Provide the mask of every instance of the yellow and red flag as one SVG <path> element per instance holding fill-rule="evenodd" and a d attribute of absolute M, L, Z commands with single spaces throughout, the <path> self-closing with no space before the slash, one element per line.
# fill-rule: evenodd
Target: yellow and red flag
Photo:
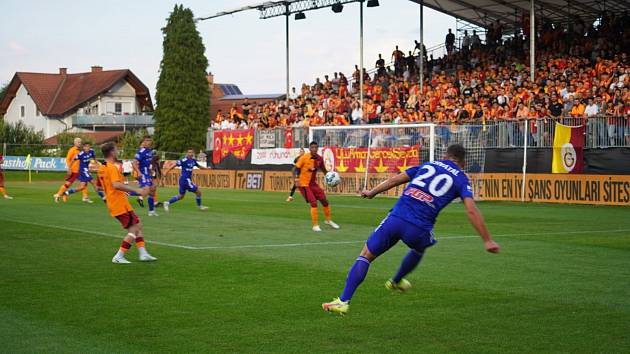
<path fill-rule="evenodd" d="M 231 153 L 237 158 L 243 160 L 247 157 L 253 146 L 254 136 L 254 132 L 252 128 L 247 130 L 226 130 L 214 131 L 213 138 L 214 142 L 213 153 L 213 163 L 217 164 Z"/>
<path fill-rule="evenodd" d="M 579 126 L 568 126 L 557 123 L 556 122 L 553 149 L 552 173 L 583 173 L 584 168 L 583 151 L 585 136 L 585 128 L 583 125 Z"/>

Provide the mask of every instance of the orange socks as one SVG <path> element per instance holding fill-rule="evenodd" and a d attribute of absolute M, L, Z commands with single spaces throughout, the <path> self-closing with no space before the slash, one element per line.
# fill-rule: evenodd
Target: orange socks
<path fill-rule="evenodd" d="M 0 195 L 5 196 L 7 195 L 5 190 L 4 187 L 0 187 Z"/>
<path fill-rule="evenodd" d="M 64 194 L 64 193 L 67 189 L 66 185 L 64 183 L 59 189 L 57 193 L 58 196 L 60 196 Z"/>
<path fill-rule="evenodd" d="M 88 197 L 88 190 L 87 185 L 82 191 L 82 195 L 83 199 L 87 199 Z"/>
<path fill-rule="evenodd" d="M 312 222 L 313 226 L 319 225 L 318 224 L 318 211 L 317 207 L 312 208 L 310 209 Z"/>
<path fill-rule="evenodd" d="M 324 206 L 323 209 L 326 221 L 330 221 L 331 219 L 331 215 L 330 206 L 328 205 L 326 206 Z"/>

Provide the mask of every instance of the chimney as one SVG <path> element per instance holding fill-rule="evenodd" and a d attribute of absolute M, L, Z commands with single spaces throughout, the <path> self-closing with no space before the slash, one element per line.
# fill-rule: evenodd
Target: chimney
<path fill-rule="evenodd" d="M 62 75 L 66 75 L 67 73 L 67 68 L 59 68 L 59 74 Z"/>
<path fill-rule="evenodd" d="M 92 65 L 91 70 L 92 73 L 101 72 L 103 71 L 103 67 L 101 66 L 93 66 Z"/>
<path fill-rule="evenodd" d="M 213 78 L 214 78 L 212 73 L 210 71 L 207 75 L 207 80 L 209 84 L 209 85 L 213 85 Z"/>

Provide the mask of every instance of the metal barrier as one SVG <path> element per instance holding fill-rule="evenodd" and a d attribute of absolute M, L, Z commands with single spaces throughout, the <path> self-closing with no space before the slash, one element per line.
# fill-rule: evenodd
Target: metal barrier
<path fill-rule="evenodd" d="M 614 117 L 598 116 L 600 117 L 582 118 L 571 117 L 501 120 L 491 120 L 484 122 L 472 122 L 465 124 L 440 124 L 436 126 L 436 145 L 440 146 L 459 141 L 466 141 L 483 147 L 497 148 L 523 147 L 526 139 L 528 147 L 553 147 L 553 141 L 556 123 L 572 126 L 586 125 L 585 142 L 585 148 L 630 147 L 630 117 Z M 287 128 L 282 127 L 273 129 L 259 129 L 255 130 L 254 148 L 258 149 L 271 148 L 281 148 L 286 146 Z M 316 139 L 323 139 L 319 144 L 342 146 L 360 146 L 359 142 L 353 143 L 352 139 L 362 139 L 355 136 L 344 136 L 342 141 L 333 137 L 315 136 Z M 292 128 L 292 147 L 305 147 L 308 143 L 308 128 Z M 397 142 L 398 134 L 392 134 L 390 146 L 409 145 L 408 140 Z M 424 141 L 422 136 L 410 136 L 402 134 L 401 139 L 413 139 L 412 144 Z M 208 146 L 212 147 L 212 129 L 208 133 Z M 527 137 L 525 137 L 525 124 L 528 124 Z"/>

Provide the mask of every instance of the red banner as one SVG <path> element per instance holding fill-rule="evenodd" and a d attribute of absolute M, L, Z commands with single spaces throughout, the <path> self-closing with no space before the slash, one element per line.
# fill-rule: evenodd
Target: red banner
<path fill-rule="evenodd" d="M 382 173 L 386 172 L 393 173 L 399 173 L 414 165 L 418 165 L 420 160 L 419 155 L 420 147 L 417 145 L 409 147 L 383 148 L 371 148 L 368 162 L 368 148 L 324 148 L 322 153 L 326 167 L 330 171 L 334 165 L 334 170 L 340 172 L 356 172 L 360 173 L 367 172 Z M 369 168 L 366 166 L 369 162 Z"/>
<path fill-rule="evenodd" d="M 293 129 L 291 128 L 287 128 L 285 131 L 285 141 L 284 148 L 293 148 Z"/>
<path fill-rule="evenodd" d="M 213 163 L 217 164 L 231 153 L 237 158 L 243 160 L 245 159 L 253 147 L 254 133 L 253 129 L 247 130 L 228 130 L 214 131 L 213 138 L 214 142 L 213 159 Z"/>

